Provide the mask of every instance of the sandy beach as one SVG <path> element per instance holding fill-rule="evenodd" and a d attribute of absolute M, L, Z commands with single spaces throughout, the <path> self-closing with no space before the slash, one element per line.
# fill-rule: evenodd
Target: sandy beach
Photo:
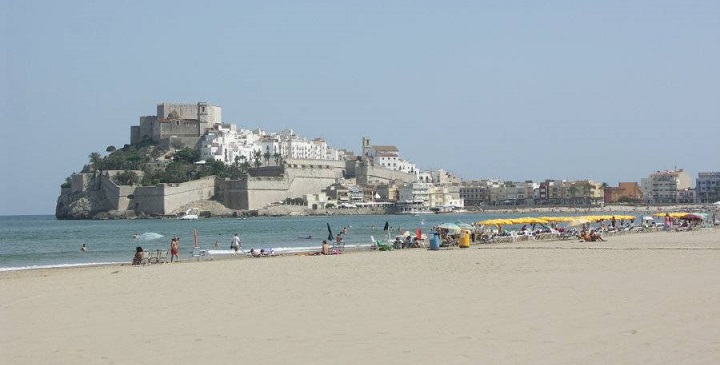
<path fill-rule="evenodd" d="M 705 230 L 692 232 L 640 233 L 609 237 L 607 242 L 545 241 L 484 245 L 436 251 L 413 249 L 388 252 L 359 252 L 330 256 L 288 256 L 150 265 L 141 267 L 115 266 L 0 272 L 0 364 L 183 364 L 187 363 L 324 364 L 716 364 L 720 359 L 720 230 Z"/>

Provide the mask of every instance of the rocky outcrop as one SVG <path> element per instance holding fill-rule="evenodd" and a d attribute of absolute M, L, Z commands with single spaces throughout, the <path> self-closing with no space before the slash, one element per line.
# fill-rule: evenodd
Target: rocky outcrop
<path fill-rule="evenodd" d="M 60 195 L 57 202 L 55 215 L 57 219 L 92 219 L 97 218 L 100 213 L 106 213 L 111 209 L 102 191 L 84 191 Z"/>

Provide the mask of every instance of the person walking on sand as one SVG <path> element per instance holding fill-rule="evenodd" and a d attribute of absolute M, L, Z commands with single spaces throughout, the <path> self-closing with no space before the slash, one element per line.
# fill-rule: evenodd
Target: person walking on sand
<path fill-rule="evenodd" d="M 233 255 L 236 255 L 240 249 L 241 247 L 241 241 L 239 236 L 238 233 L 235 233 L 232 239 L 231 244 L 231 248 L 234 252 L 233 251 Z"/>
<path fill-rule="evenodd" d="M 179 255 L 178 257 L 179 249 L 179 238 L 174 236 L 171 240 L 170 246 L 170 250 L 171 254 L 170 262 L 174 262 L 173 261 L 174 258 L 176 262 L 179 262 Z"/>

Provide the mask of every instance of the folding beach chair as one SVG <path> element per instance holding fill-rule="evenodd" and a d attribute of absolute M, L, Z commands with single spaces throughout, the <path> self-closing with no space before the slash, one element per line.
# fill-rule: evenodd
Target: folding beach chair
<path fill-rule="evenodd" d="M 341 241 L 334 241 L 332 246 L 331 246 L 329 250 L 331 254 L 334 254 L 343 253 L 344 249 L 344 240 L 339 240 Z"/>

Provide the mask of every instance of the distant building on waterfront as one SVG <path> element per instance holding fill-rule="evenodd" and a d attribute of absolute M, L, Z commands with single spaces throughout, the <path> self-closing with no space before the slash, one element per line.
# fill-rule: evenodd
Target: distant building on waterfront
<path fill-rule="evenodd" d="M 638 203 L 643 201 L 643 194 L 638 183 L 636 182 L 620 182 L 618 187 L 604 187 L 604 200 L 605 204 L 624 203 Z"/>
<path fill-rule="evenodd" d="M 668 204 L 679 203 L 679 197 L 678 192 L 682 190 L 690 189 L 692 184 L 692 179 L 682 168 L 675 170 L 671 170 L 657 171 L 651 174 L 646 178 L 642 178 L 640 185 L 643 195 L 643 201 L 648 204 Z"/>
<path fill-rule="evenodd" d="M 699 203 L 712 203 L 720 201 L 720 172 L 700 172 L 696 181 L 696 201 Z"/>
<path fill-rule="evenodd" d="M 418 173 L 416 165 L 400 157 L 400 153 L 396 146 L 390 145 L 371 145 L 369 137 L 363 137 L 362 142 L 362 156 L 370 160 L 373 164 L 382 166 L 391 170 L 401 171 L 402 172 L 417 175 Z"/>

